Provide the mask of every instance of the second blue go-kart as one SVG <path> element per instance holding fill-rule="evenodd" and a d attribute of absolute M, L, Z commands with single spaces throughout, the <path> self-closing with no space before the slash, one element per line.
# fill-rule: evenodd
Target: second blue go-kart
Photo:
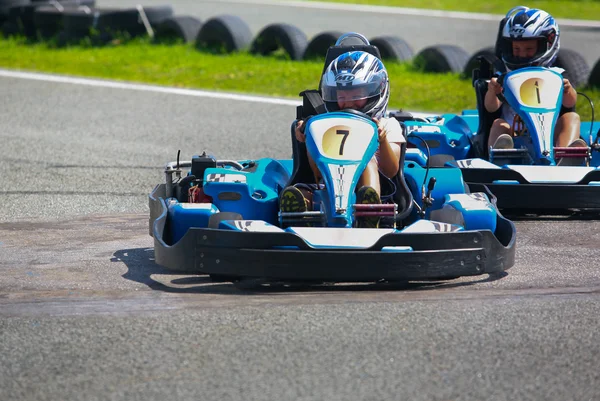
<path fill-rule="evenodd" d="M 515 214 L 526 213 L 549 214 L 577 211 L 600 211 L 600 124 L 590 121 L 580 123 L 580 133 L 588 147 L 577 147 L 559 148 L 554 146 L 554 132 L 562 103 L 563 81 L 560 68 L 527 67 L 501 75 L 499 79 L 503 85 L 502 100 L 512 107 L 518 116 L 515 124 L 514 149 L 493 149 L 486 146 L 492 121 L 484 109 L 484 100 L 488 79 L 481 78 L 474 81 L 477 97 L 477 110 L 465 110 L 459 115 L 448 114 L 436 115 L 412 115 L 408 113 L 396 112 L 391 114 L 406 124 L 409 133 L 409 141 L 415 148 L 409 149 L 407 158 L 425 166 L 426 164 L 458 168 L 462 171 L 465 181 L 470 184 L 483 184 L 498 198 L 498 208 Z M 560 159 L 569 162 L 561 166 Z"/>
<path fill-rule="evenodd" d="M 248 279 L 285 282 L 364 282 L 453 279 L 457 277 L 496 273 L 510 268 L 515 262 L 515 226 L 497 211 L 492 194 L 484 192 L 470 192 L 459 169 L 427 168 L 411 160 L 400 160 L 401 168 L 397 176 L 384 182 L 382 194 L 387 201 L 379 205 L 357 205 L 355 191 L 359 177 L 378 147 L 377 126 L 369 117 L 357 112 L 340 111 L 312 116 L 306 123 L 306 143 L 298 143 L 292 126 L 293 159 L 262 158 L 236 161 L 222 160 L 203 154 L 186 161 L 169 162 L 165 168 L 166 182 L 157 185 L 149 196 L 150 216 L 150 234 L 154 237 L 155 262 L 173 270 L 204 274 L 234 282 Z M 286 186 L 299 183 L 312 176 L 306 152 L 314 159 L 323 177 L 323 184 L 315 191 L 312 210 L 283 214 L 279 209 L 279 195 Z M 381 216 L 381 228 L 356 228 L 356 219 L 365 216 Z"/>

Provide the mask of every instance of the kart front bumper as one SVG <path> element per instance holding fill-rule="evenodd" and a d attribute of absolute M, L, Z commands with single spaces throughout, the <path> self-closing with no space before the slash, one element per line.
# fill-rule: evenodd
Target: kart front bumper
<path fill-rule="evenodd" d="M 479 190 L 477 185 L 485 185 L 497 199 L 497 208 L 504 210 L 516 210 L 534 213 L 560 213 L 572 210 L 589 211 L 600 211 L 600 170 L 593 170 L 576 182 L 569 183 L 541 182 L 532 183 L 526 180 L 522 175 L 515 171 L 504 169 L 481 169 L 466 168 L 461 169 L 465 182 L 475 191 Z"/>
<path fill-rule="evenodd" d="M 154 239 L 155 260 L 159 264 L 172 270 L 198 274 L 207 274 L 239 278 L 264 278 L 274 280 L 296 281 L 369 282 L 381 280 L 399 281 L 444 279 L 502 272 L 514 265 L 516 231 L 513 223 L 499 215 L 496 233 L 487 230 L 444 233 L 427 233 L 385 234 L 369 248 L 316 248 L 307 243 L 301 236 L 291 232 L 243 232 L 230 230 L 203 228 L 192 228 L 176 243 L 170 245 L 165 237 L 165 227 L 168 222 L 166 203 L 163 198 L 157 198 L 150 195 L 150 231 Z"/>

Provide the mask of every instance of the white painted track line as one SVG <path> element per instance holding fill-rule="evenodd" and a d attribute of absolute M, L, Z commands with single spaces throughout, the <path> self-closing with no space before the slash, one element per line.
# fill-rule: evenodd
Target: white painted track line
<path fill-rule="evenodd" d="M 178 95 L 209 98 L 239 101 L 283 105 L 296 106 L 301 104 L 300 100 L 296 100 L 269 97 L 246 95 L 212 91 L 178 88 L 154 85 L 130 83 L 100 79 L 74 77 L 70 76 L 39 73 L 0 69 L 0 77 L 33 80 L 58 83 L 81 85 L 105 88 L 142 91 Z"/>

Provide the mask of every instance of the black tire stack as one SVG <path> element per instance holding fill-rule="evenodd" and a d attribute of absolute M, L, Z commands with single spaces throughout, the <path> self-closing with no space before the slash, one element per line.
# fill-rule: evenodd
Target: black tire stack
<path fill-rule="evenodd" d="M 229 53 L 249 50 L 253 54 L 265 56 L 275 55 L 292 60 L 324 60 L 327 51 L 343 33 L 338 31 L 323 31 L 309 40 L 303 31 L 291 24 L 275 23 L 267 25 L 253 38 L 250 28 L 240 17 L 233 15 L 220 15 L 205 21 L 189 16 L 174 16 L 172 6 L 158 6 L 117 9 L 95 7 L 95 0 L 0 0 L 0 30 L 6 36 L 21 34 L 30 39 L 49 39 L 56 38 L 59 45 L 78 43 L 85 39 L 91 39 L 91 44 L 101 45 L 120 37 L 128 38 L 149 34 L 155 43 L 193 43 L 198 50 L 216 53 Z M 397 62 L 411 62 L 420 70 L 430 73 L 460 73 L 462 78 L 471 79 L 472 71 L 479 67 L 478 57 L 485 56 L 492 60 L 496 55 L 496 49 L 492 46 L 481 49 L 471 56 L 459 46 L 448 44 L 429 46 L 415 55 L 409 43 L 402 38 L 387 35 L 370 38 L 370 43 L 379 49 L 382 59 Z M 556 66 L 566 69 L 569 78 L 575 87 L 588 86 L 600 87 L 600 59 L 591 70 L 585 59 L 575 51 L 562 48 L 557 58 Z"/>

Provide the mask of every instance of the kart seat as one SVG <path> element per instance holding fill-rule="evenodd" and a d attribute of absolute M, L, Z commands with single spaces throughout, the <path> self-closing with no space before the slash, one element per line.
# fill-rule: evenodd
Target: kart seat
<path fill-rule="evenodd" d="M 489 134 L 494 120 L 500 117 L 500 110 L 490 114 L 485 108 L 485 97 L 488 87 L 488 80 L 484 78 L 478 78 L 473 84 L 476 94 L 476 102 L 479 121 L 477 132 L 473 139 L 473 145 L 471 153 L 468 157 L 479 157 L 487 160 L 489 158 L 488 143 Z"/>
<path fill-rule="evenodd" d="M 468 157 L 477 157 L 489 159 L 489 151 L 487 146 L 490 130 L 494 120 L 501 116 L 500 110 L 494 113 L 489 113 L 485 108 L 484 103 L 488 85 L 488 81 L 494 76 L 494 69 L 502 74 L 506 72 L 505 66 L 501 61 L 501 52 L 500 43 L 502 36 L 502 31 L 507 21 L 506 17 L 500 21 L 498 29 L 495 47 L 495 56 L 482 56 L 478 57 L 479 67 L 473 70 L 472 75 L 472 82 L 475 89 L 476 97 L 476 103 L 479 119 L 477 134 L 474 138 L 474 145 Z"/>

